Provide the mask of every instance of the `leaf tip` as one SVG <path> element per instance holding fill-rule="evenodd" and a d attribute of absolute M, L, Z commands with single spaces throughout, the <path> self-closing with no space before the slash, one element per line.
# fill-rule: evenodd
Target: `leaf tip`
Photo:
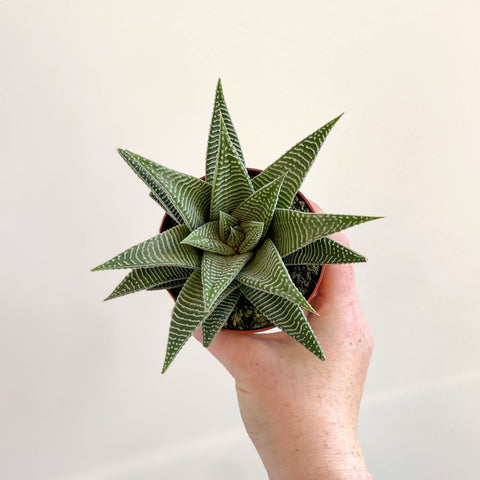
<path fill-rule="evenodd" d="M 319 315 L 312 305 L 310 304 L 308 300 L 304 299 L 306 300 L 299 306 L 301 306 L 306 310 L 318 316 L 320 316 Z"/>
<path fill-rule="evenodd" d="M 368 216 L 366 221 L 372 221 L 380 219 L 383 219 L 387 217 L 384 216 Z"/>
<path fill-rule="evenodd" d="M 102 300 L 105 302 L 113 299 L 118 297 L 119 296 L 114 293 L 116 293 L 115 291 L 113 292 L 108 296 L 104 299 Z"/>
<path fill-rule="evenodd" d="M 166 359 L 163 365 L 161 372 L 161 374 L 164 374 L 167 370 L 170 365 L 171 362 L 170 362 Z"/>

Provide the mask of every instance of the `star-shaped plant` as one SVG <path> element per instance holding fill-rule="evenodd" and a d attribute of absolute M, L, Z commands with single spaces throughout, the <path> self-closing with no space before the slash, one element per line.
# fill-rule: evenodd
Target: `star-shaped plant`
<path fill-rule="evenodd" d="M 141 290 L 182 288 L 173 310 L 163 373 L 198 327 L 202 326 L 203 344 L 208 347 L 225 324 L 242 294 L 271 322 L 322 360 L 325 356 L 302 310 L 315 311 L 290 278 L 286 265 L 302 265 L 362 262 L 364 257 L 326 237 L 344 229 L 379 217 L 310 213 L 291 210 L 291 205 L 325 138 L 340 117 L 334 119 L 301 141 L 261 173 L 251 179 L 246 168 L 238 138 L 230 117 L 219 80 L 217 88 L 207 150 L 205 180 L 169 169 L 129 151 L 120 149 L 119 154 L 151 190 L 151 195 L 178 225 L 132 247 L 92 270 L 121 269 L 132 268 L 130 272 L 107 299 L 111 299 Z"/>

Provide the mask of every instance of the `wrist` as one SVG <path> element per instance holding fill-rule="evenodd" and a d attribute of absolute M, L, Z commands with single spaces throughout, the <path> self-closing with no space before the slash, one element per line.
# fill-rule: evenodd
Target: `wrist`
<path fill-rule="evenodd" d="M 269 480 L 374 480 L 367 469 L 358 441 L 345 442 L 340 446 L 329 443 L 327 439 L 319 446 L 311 446 L 300 451 L 295 445 L 291 445 L 291 449 L 280 449 L 277 453 L 273 449 L 268 452 L 259 452 L 268 474 Z"/>
<path fill-rule="evenodd" d="M 280 423 L 277 418 L 275 422 L 268 421 L 257 430 L 257 435 L 251 435 L 259 454 L 271 480 L 371 480 L 364 459 L 354 426 L 350 426 L 324 419 L 320 420 L 307 414 L 304 410 L 300 416 L 290 417 L 286 414 Z"/>
<path fill-rule="evenodd" d="M 329 397 L 329 401 L 319 404 L 313 401 L 305 405 L 301 398 L 295 398 L 298 393 L 303 398 L 310 396 L 303 392 L 290 393 L 288 400 L 278 395 L 271 396 L 265 390 L 262 395 L 256 395 L 243 389 L 239 389 L 237 385 L 242 416 L 248 433 L 256 448 L 271 480 L 372 480 L 366 467 L 356 432 L 356 415 L 338 398 Z"/>

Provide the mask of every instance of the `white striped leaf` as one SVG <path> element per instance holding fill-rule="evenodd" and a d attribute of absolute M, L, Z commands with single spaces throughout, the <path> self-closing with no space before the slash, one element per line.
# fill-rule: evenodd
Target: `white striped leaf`
<path fill-rule="evenodd" d="M 210 184 L 214 182 L 213 181 L 215 170 L 215 166 L 217 159 L 220 134 L 220 116 L 222 116 L 224 120 L 229 136 L 240 159 L 244 162 L 243 155 L 238 137 L 234 127 L 224 98 L 223 91 L 220 79 L 219 78 L 217 86 L 213 111 L 209 134 L 206 158 L 206 182 Z"/>
<path fill-rule="evenodd" d="M 174 266 L 199 269 L 201 260 L 199 252 L 191 246 L 179 243 L 188 235 L 189 231 L 187 225 L 180 225 L 170 229 L 126 250 L 105 263 L 96 267 L 91 271 L 115 269 L 166 266 Z"/>
<path fill-rule="evenodd" d="M 210 252 L 205 252 L 203 256 L 201 267 L 201 274 L 203 289 L 205 311 L 210 311 L 213 305 L 226 288 L 230 285 L 240 271 L 250 259 L 254 253 L 247 253 L 228 256 L 215 254 Z"/>
<path fill-rule="evenodd" d="M 212 342 L 227 321 L 229 317 L 236 305 L 240 296 L 240 291 L 236 289 L 222 301 L 202 324 L 202 329 L 203 345 L 206 347 L 210 346 Z"/>
<path fill-rule="evenodd" d="M 197 228 L 208 220 L 208 213 L 211 191 L 211 187 L 205 182 L 195 177 L 169 169 L 138 155 L 128 151 L 118 150 L 127 163 L 152 190 L 152 191 L 163 204 L 166 197 L 170 202 L 169 207 L 173 205 L 175 212 L 182 218 L 180 223 L 184 223 L 192 230 Z"/>
<path fill-rule="evenodd" d="M 237 225 L 238 221 L 232 216 L 220 210 L 219 221 L 219 233 L 222 241 L 226 241 L 230 233 L 230 227 Z"/>
<path fill-rule="evenodd" d="M 249 287 L 279 296 L 304 308 L 316 314 L 314 309 L 308 302 L 292 281 L 277 249 L 271 240 L 268 237 L 263 244 L 257 251 L 252 259 L 237 276 L 237 280 L 241 283 Z"/>
<path fill-rule="evenodd" d="M 254 221 L 261 222 L 265 225 L 263 231 L 265 236 L 266 235 L 276 207 L 278 198 L 283 182 L 283 177 L 280 177 L 265 185 L 256 191 L 232 212 L 232 216 L 241 221 Z"/>
<path fill-rule="evenodd" d="M 250 221 L 241 222 L 241 227 L 244 234 L 244 238 L 238 248 L 238 253 L 244 253 L 252 250 L 258 243 L 261 240 L 264 229 L 264 226 L 262 222 Z"/>
<path fill-rule="evenodd" d="M 200 271 L 195 270 L 186 282 L 178 297 L 172 313 L 172 319 L 170 325 L 166 355 L 162 371 L 163 374 L 167 369 L 178 353 L 195 331 L 206 319 L 210 313 L 204 311 L 203 291 Z M 224 292 L 213 307 L 212 311 L 237 287 L 231 284 Z"/>
<path fill-rule="evenodd" d="M 298 306 L 280 297 L 242 285 L 239 286 L 240 290 L 251 303 L 271 322 L 319 358 L 325 360 L 324 355 L 316 337 L 301 308 Z"/>
<path fill-rule="evenodd" d="M 210 222 L 203 225 L 189 234 L 182 242 L 182 244 L 191 245 L 191 246 L 222 255 L 233 255 L 236 253 L 235 249 L 222 241 L 219 232 L 219 221 Z"/>
<path fill-rule="evenodd" d="M 345 246 L 327 237 L 324 237 L 283 258 L 284 265 L 302 265 L 339 264 L 365 262 L 368 260 L 365 257 Z"/>
<path fill-rule="evenodd" d="M 282 257 L 286 256 L 307 245 L 323 237 L 343 230 L 358 224 L 377 219 L 382 217 L 311 213 L 282 209 L 278 209 L 275 213 L 270 227 L 269 236 L 275 244 Z"/>
<path fill-rule="evenodd" d="M 182 285 L 191 274 L 192 270 L 184 268 L 172 267 L 154 267 L 150 268 L 138 268 L 131 271 L 105 300 L 110 300 L 125 295 L 143 290 L 154 288 L 158 290 L 161 289 L 167 289 Z"/>
<path fill-rule="evenodd" d="M 231 246 L 236 251 L 245 238 L 245 234 L 243 232 L 242 228 L 239 226 L 232 226 L 231 228 L 230 226 L 230 231 L 229 235 L 227 239 L 227 244 Z"/>
<path fill-rule="evenodd" d="M 184 220 L 176 208 L 163 189 L 159 186 L 157 181 L 144 169 L 135 160 L 129 153 L 128 151 L 121 149 L 117 149 L 118 152 L 134 171 L 137 175 L 151 190 L 150 195 L 166 212 L 170 216 L 179 224 L 183 224 Z"/>
<path fill-rule="evenodd" d="M 330 131 L 341 116 L 340 115 L 328 123 L 305 138 L 293 147 L 261 173 L 252 179 L 253 186 L 257 190 L 266 184 L 281 176 L 286 176 L 278 200 L 277 208 L 288 208 L 292 203 L 295 196 L 313 163 L 325 139 Z"/>
<path fill-rule="evenodd" d="M 174 209 L 172 204 L 170 209 L 167 209 L 167 208 L 163 201 L 158 198 L 151 190 L 149 193 L 149 197 L 153 200 L 164 210 L 171 216 L 175 219 L 168 210 Z M 177 215 L 180 221 L 180 223 L 176 219 L 177 223 L 183 224 L 184 223 L 181 217 L 178 213 L 179 212 L 175 212 L 175 215 Z"/>
<path fill-rule="evenodd" d="M 218 153 L 214 178 L 213 177 L 210 213 L 210 220 L 218 220 L 220 211 L 230 213 L 240 204 L 254 192 L 249 176 L 244 163 L 237 154 L 233 144 L 228 134 L 223 118 L 220 118 L 220 135 Z"/>
<path fill-rule="evenodd" d="M 169 283 L 165 283 L 158 285 L 160 286 L 156 286 L 146 289 L 149 291 L 163 290 L 168 289 L 168 290 L 180 287 L 183 287 L 187 279 L 179 279 L 177 280 L 173 280 Z"/>

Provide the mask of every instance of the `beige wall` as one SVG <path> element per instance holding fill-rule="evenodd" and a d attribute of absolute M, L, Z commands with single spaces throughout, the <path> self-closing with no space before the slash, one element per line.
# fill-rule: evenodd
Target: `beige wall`
<path fill-rule="evenodd" d="M 478 21 L 480 9 L 476 1 L 178 1 L 8 1 L 0 2 L 1 29 L 0 132 L 2 149 L 1 232 L 3 258 L 1 271 L 0 402 L 1 414 L 0 477 L 6 479 L 90 480 L 211 479 L 265 479 L 262 466 L 242 429 L 230 377 L 196 342 L 190 342 L 165 376 L 160 376 L 172 302 L 165 293 L 135 295 L 104 304 L 100 301 L 122 277 L 121 272 L 89 273 L 89 268 L 156 232 L 162 214 L 114 150 L 121 145 L 188 174 L 201 175 L 216 78 L 220 75 L 249 166 L 264 167 L 298 140 L 342 111 L 347 112 L 326 143 L 302 190 L 330 213 L 385 214 L 387 219 L 349 231 L 352 246 L 368 256 L 370 263 L 356 267 L 361 299 L 376 336 L 376 347 L 361 417 L 361 435 L 368 464 L 378 479 L 477 479 L 479 467 L 479 361 L 479 169 L 480 82 Z"/>

